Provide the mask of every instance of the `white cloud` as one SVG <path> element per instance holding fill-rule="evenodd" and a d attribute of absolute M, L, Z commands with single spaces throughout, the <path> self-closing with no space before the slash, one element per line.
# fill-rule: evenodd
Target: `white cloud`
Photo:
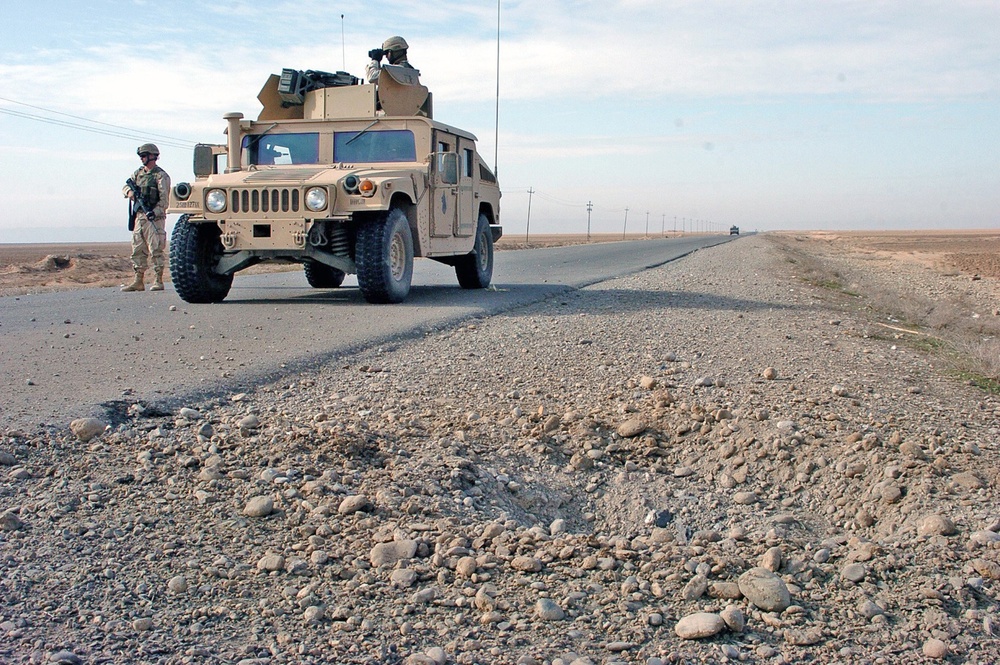
<path fill-rule="evenodd" d="M 677 179 L 669 170 L 682 159 L 693 180 L 709 183 L 744 181 L 748 190 L 762 182 L 756 164 L 733 174 L 729 149 L 755 142 L 773 173 L 808 157 L 808 168 L 826 177 L 828 167 L 810 142 L 830 124 L 836 140 L 868 144 L 891 132 L 907 132 L 928 146 L 907 155 L 930 163 L 953 133 L 979 131 L 989 146 L 997 143 L 995 126 L 968 122 L 967 105 L 997 105 L 1000 94 L 1000 43 L 993 28 L 1000 23 L 1000 3 L 989 1 L 874 3 L 868 0 L 780 3 L 751 0 L 503 0 L 500 56 L 500 168 L 506 181 L 541 182 L 532 170 L 545 163 L 548 189 L 562 186 L 579 198 L 573 179 L 557 186 L 561 171 L 586 170 L 599 182 L 610 164 L 662 156 L 650 178 Z M 99 7 L 66 3 L 65 12 L 76 13 L 87 29 L 62 32 L 73 21 L 36 21 L 46 27 L 14 49 L 0 46 L 0 96 L 145 132 L 194 141 L 222 141 L 223 113 L 238 110 L 253 119 L 260 108 L 255 96 L 268 76 L 284 67 L 363 73 L 367 51 L 392 34 L 402 34 L 411 44 L 411 59 L 434 94 L 438 118 L 478 132 L 483 154 L 492 162 L 497 65 L 496 2 L 397 0 L 338 7 L 325 0 L 283 0 L 271 3 L 219 0 L 212 3 L 175 2 L 155 5 L 161 21 L 157 39 L 140 47 L 127 36 L 121 16 L 98 16 Z M 5 128 L 27 126 L 0 114 L 0 140 L 17 159 L 0 166 L 0 186 L 9 205 L 16 207 L 20 191 L 32 189 L 33 167 L 45 178 L 49 156 L 66 147 L 50 138 L 80 142 L 73 158 L 94 166 L 80 187 L 88 192 L 116 189 L 122 164 L 133 165 L 131 150 L 117 151 L 123 143 L 41 126 L 28 137 Z M 840 124 L 835 112 L 811 116 L 815 108 L 831 102 L 887 109 L 886 103 L 921 103 L 954 104 L 954 115 L 938 128 L 900 116 L 902 112 Z M 781 120 L 746 122 L 742 105 L 785 105 Z M 844 172 L 876 173 L 883 163 L 864 162 L 846 149 L 840 151 Z M 190 154 L 175 148 L 170 156 L 173 170 L 185 168 Z M 791 201 L 779 185 L 758 195 Z M 784 212 L 804 203 L 794 201 L 768 208 Z M 950 132 L 931 146 L 932 131 Z M 143 1 L 140 14 L 154 6 Z"/>
<path fill-rule="evenodd" d="M 870 100 L 922 100 L 932 97 L 969 97 L 1000 92 L 1000 80 L 990 62 L 1000 61 L 1000 46 L 986 34 L 983 26 L 1000 23 L 1000 5 L 968 3 L 951 6 L 946 12 L 932 6 L 838 2 L 780 7 L 762 3 L 631 2 L 574 4 L 573 20 L 567 20 L 565 3 L 517 5 L 512 20 L 520 28 L 501 43 L 501 91 L 506 99 L 582 99 L 629 94 L 647 98 L 663 95 L 691 97 L 727 97 L 844 94 Z M 450 98 L 488 99 L 495 89 L 496 45 L 480 35 L 457 36 L 420 45 L 420 67 L 437 92 Z M 521 13 L 531 13 L 530 24 Z"/>

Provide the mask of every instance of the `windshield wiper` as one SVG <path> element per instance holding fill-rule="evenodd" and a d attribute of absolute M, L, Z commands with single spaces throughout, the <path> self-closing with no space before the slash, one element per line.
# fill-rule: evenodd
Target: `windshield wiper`
<path fill-rule="evenodd" d="M 247 148 L 251 148 L 273 129 L 279 124 L 275 122 L 262 132 L 261 134 L 253 136 L 248 142 Z"/>
<path fill-rule="evenodd" d="M 372 127 L 380 121 L 380 119 L 376 119 L 371 123 L 346 142 L 344 145 L 349 145 L 371 129 Z"/>

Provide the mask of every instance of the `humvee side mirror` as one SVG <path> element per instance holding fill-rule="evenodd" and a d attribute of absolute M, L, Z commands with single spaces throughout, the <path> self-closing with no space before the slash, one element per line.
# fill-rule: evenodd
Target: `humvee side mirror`
<path fill-rule="evenodd" d="M 438 153 L 437 169 L 441 184 L 458 184 L 458 153 L 446 152 L 444 153 Z"/>
<path fill-rule="evenodd" d="M 216 161 L 212 146 L 204 144 L 199 144 L 195 146 L 193 154 L 193 172 L 196 177 L 206 177 L 215 173 Z"/>

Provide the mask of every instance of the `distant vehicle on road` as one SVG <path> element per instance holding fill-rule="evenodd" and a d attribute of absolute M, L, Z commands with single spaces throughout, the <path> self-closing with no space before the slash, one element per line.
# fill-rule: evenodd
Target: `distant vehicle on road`
<path fill-rule="evenodd" d="M 735 225 L 734 225 L 730 227 L 730 235 L 739 235 L 740 233 L 739 227 Z"/>

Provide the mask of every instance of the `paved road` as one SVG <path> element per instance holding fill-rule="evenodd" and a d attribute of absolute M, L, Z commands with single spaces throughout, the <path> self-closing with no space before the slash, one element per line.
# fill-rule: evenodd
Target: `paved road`
<path fill-rule="evenodd" d="M 168 283 L 166 292 L 125 294 L 111 288 L 0 298 L 0 373 L 0 430 L 64 424 L 81 415 L 109 416 L 135 400 L 169 409 L 203 395 L 237 393 L 289 373 L 337 359 L 357 349 L 417 335 L 466 319 L 505 311 L 613 277 L 665 263 L 696 250 L 730 240 L 728 235 L 594 244 L 497 253 L 493 291 L 459 289 L 453 269 L 429 260 L 416 260 L 411 294 L 404 304 L 375 306 L 364 303 L 352 275 L 336 290 L 310 289 L 301 271 L 237 276 L 227 301 L 213 305 L 191 305 L 180 300 Z"/>

